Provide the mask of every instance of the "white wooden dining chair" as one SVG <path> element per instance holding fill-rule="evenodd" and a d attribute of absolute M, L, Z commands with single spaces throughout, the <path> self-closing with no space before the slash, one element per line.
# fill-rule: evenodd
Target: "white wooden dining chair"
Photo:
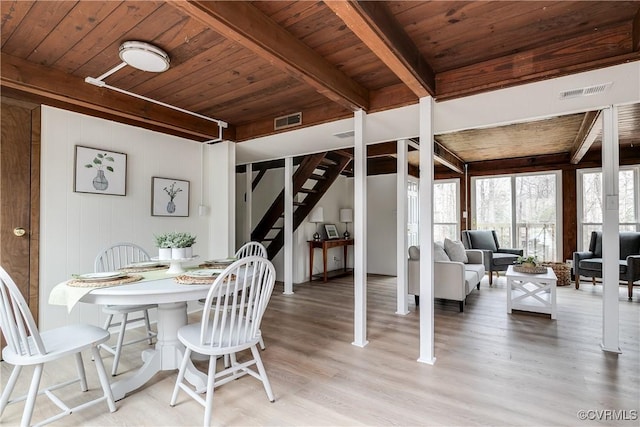
<path fill-rule="evenodd" d="M 175 406 L 180 388 L 205 408 L 204 426 L 210 425 L 213 405 L 214 388 L 248 374 L 262 381 L 268 398 L 272 403 L 275 399 L 257 346 L 261 336 L 260 325 L 275 284 L 275 269 L 270 261 L 263 257 L 251 256 L 236 261 L 217 277 L 208 293 L 205 303 L 201 322 L 184 326 L 178 330 L 178 338 L 186 348 L 171 399 L 170 405 Z M 194 390 L 184 381 L 185 373 L 192 351 L 209 357 L 208 378 L 206 390 Z M 219 356 L 230 356 L 231 366 L 216 373 L 216 361 Z M 239 364 L 234 355 L 249 348 L 253 359 Z M 256 364 L 257 372 L 249 367 Z M 205 399 L 200 394 L 206 391 Z"/>
<path fill-rule="evenodd" d="M 240 259 L 249 256 L 259 256 L 267 258 L 267 251 L 264 245 L 259 242 L 251 241 L 244 244 L 235 254 L 235 259 Z"/>
<path fill-rule="evenodd" d="M 264 245 L 259 242 L 251 241 L 244 244 L 235 254 L 235 259 L 241 259 L 250 256 L 259 256 L 267 259 L 267 251 Z M 265 346 L 263 337 L 261 336 L 259 344 L 261 349 L 265 350 L 266 346 Z"/>
<path fill-rule="evenodd" d="M 250 256 L 259 256 L 267 259 L 267 251 L 265 247 L 259 242 L 251 241 L 244 244 L 241 248 L 237 250 L 234 256 L 236 259 L 241 259 Z M 265 350 L 264 340 L 261 336 L 260 341 L 260 346 L 262 350 Z M 225 357 L 225 366 L 228 366 L 227 359 Z M 204 300 L 198 300 L 203 304 L 204 304 Z"/>
<path fill-rule="evenodd" d="M 106 400 L 110 411 L 114 413 L 116 409 L 108 378 L 97 345 L 109 340 L 109 333 L 104 329 L 91 325 L 82 324 L 66 326 L 40 333 L 24 298 L 13 280 L 4 269 L 0 266 L 0 327 L 7 343 L 2 352 L 2 359 L 14 367 L 6 386 L 0 397 L 0 417 L 9 404 L 26 401 L 21 421 L 22 426 L 30 426 L 37 396 L 45 393 L 49 399 L 63 411 L 39 423 L 40 426 L 49 423 L 84 408 Z M 51 392 L 79 381 L 83 392 L 88 389 L 81 351 L 90 349 L 94 357 L 96 368 L 103 392 L 103 396 L 69 409 L 69 407 L 60 399 Z M 78 378 L 48 387 L 39 391 L 44 364 L 69 355 L 74 355 L 78 374 Z M 34 366 L 34 371 L 27 395 L 10 400 L 11 395 L 24 366 Z"/>
<path fill-rule="evenodd" d="M 145 305 L 111 305 L 103 306 L 103 312 L 108 315 L 104 328 L 109 331 L 113 328 L 119 328 L 115 346 L 101 343 L 100 348 L 114 355 L 111 374 L 116 376 L 123 346 L 147 340 L 150 346 L 157 333 L 151 330 L 148 310 L 157 307 L 156 303 Z M 100 251 L 94 262 L 94 272 L 115 271 L 132 263 L 151 260 L 148 253 L 137 244 L 122 242 L 113 245 Z M 145 337 L 124 342 L 126 325 L 139 321 L 144 321 L 145 329 Z M 141 312 L 141 317 L 129 318 L 130 313 Z M 114 316 L 120 316 L 119 321 L 114 321 Z"/>

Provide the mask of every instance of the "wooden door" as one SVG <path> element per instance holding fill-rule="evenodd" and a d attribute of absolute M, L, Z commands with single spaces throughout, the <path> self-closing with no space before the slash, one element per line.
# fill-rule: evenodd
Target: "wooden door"
<path fill-rule="evenodd" d="M 1 109 L 0 169 L 0 264 L 12 277 L 20 289 L 27 302 L 36 321 L 38 320 L 39 284 L 38 240 L 39 236 L 39 208 L 40 106 L 8 98 L 2 96 Z"/>

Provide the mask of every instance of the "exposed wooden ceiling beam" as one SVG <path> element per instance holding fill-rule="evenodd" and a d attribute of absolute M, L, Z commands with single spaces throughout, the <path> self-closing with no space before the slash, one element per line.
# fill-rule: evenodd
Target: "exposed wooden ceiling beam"
<path fill-rule="evenodd" d="M 570 160 L 571 164 L 578 164 L 588 151 L 598 136 L 602 129 L 601 111 L 591 111 L 586 113 L 584 117 L 571 149 Z"/>
<path fill-rule="evenodd" d="M 367 158 L 386 156 L 395 155 L 397 154 L 397 144 L 394 140 L 390 142 L 386 142 L 373 144 L 366 146 L 367 152 Z"/>
<path fill-rule="evenodd" d="M 570 153 L 570 164 L 578 164 L 589 150 L 597 138 L 602 129 L 603 124 L 600 111 L 590 111 L 585 114 L 575 138 Z"/>
<path fill-rule="evenodd" d="M 325 1 L 325 3 L 334 13 L 340 17 L 356 36 L 376 54 L 419 98 L 430 95 L 435 96 L 436 90 L 435 73 L 423 57 L 415 44 L 399 25 L 384 3 L 380 2 L 349 0 L 351 1 Z"/>
<path fill-rule="evenodd" d="M 443 145 L 437 141 L 434 141 L 434 159 L 443 165 L 447 167 L 452 170 L 461 174 L 464 173 L 464 162 L 457 156 Z"/>
<path fill-rule="evenodd" d="M 87 114 L 110 119 L 116 118 L 124 122 L 146 128 L 201 141 L 218 138 L 218 127 L 216 123 L 115 92 L 100 88 L 86 83 L 81 78 L 2 53 L 0 84 L 4 90 L 26 94 L 40 100 L 49 100 L 51 104 Z M 228 128 L 224 132 L 225 139 L 230 139 Z"/>
<path fill-rule="evenodd" d="M 236 42 L 260 56 L 265 60 L 299 80 L 313 87 L 320 93 L 335 102 L 352 111 L 360 109 L 369 110 L 369 91 L 347 76 L 311 49 L 248 2 L 206 1 L 194 0 L 192 1 L 172 1 L 167 3 L 181 10 L 227 38 Z"/>

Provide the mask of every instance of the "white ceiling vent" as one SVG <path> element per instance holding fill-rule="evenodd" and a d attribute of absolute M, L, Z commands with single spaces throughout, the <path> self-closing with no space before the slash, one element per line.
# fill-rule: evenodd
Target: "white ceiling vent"
<path fill-rule="evenodd" d="M 611 82 L 580 88 L 563 91 L 560 94 L 560 100 L 586 96 L 594 95 L 602 93 L 613 84 Z"/>
<path fill-rule="evenodd" d="M 352 129 L 351 131 L 347 131 L 334 134 L 332 135 L 334 136 L 341 139 L 352 137 L 356 134 L 355 133 Z"/>
<path fill-rule="evenodd" d="M 302 112 L 297 113 L 286 116 L 279 117 L 274 119 L 274 130 L 278 130 L 292 127 L 297 126 L 302 124 Z"/>

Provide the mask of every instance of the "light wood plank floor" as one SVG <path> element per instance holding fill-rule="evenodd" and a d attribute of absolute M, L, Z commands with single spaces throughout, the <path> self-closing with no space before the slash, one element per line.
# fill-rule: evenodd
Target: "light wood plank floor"
<path fill-rule="evenodd" d="M 601 335 L 602 287 L 585 284 L 578 291 L 572 286 L 558 288 L 558 315 L 555 321 L 544 315 L 516 312 L 506 315 L 506 281 L 502 276 L 489 288 L 486 277 L 480 290 L 470 294 L 465 312 L 459 314 L 457 303 L 436 302 L 435 351 L 438 360 L 434 366 L 418 363 L 418 315 L 411 299 L 409 316 L 395 315 L 395 277 L 371 276 L 368 283 L 368 344 L 364 349 L 351 345 L 353 338 L 353 283 L 351 278 L 296 286 L 294 295 L 283 296 L 281 283 L 277 285 L 262 325 L 267 349 L 261 353 L 276 396 L 275 404 L 268 401 L 261 384 L 248 376 L 223 386 L 215 392 L 213 425 L 387 426 L 442 425 L 450 426 L 503 425 L 513 426 L 638 425 L 631 411 L 640 411 L 640 300 L 627 301 L 625 287 L 620 287 L 620 342 L 623 353 L 620 357 L 600 351 Z M 159 373 L 149 385 L 117 402 L 118 410 L 111 415 L 103 404 L 65 418 L 53 425 L 129 426 L 140 425 L 158 426 L 201 425 L 204 410 L 183 393 L 173 409 L 168 404 L 176 376 L 175 372 Z M 581 410 L 613 410 L 628 420 L 581 421 L 576 414 Z M 75 371 L 73 360 L 45 368 L 44 385 Z M 140 365 L 134 346 L 129 346 L 119 365 L 124 374 Z M 19 424 L 23 404 L 10 405 L 0 422 L 5 425 Z M 34 421 L 54 413 L 56 409 L 45 397 L 39 397 Z M 92 395 L 99 393 L 95 371 L 87 354 L 85 361 Z M 63 394 L 74 401 L 88 397 L 73 386 Z M 2 361 L 2 385 L 6 383 L 11 367 Z M 26 390 L 30 369 L 19 383 L 20 390 Z M 110 368 L 112 358 L 105 356 L 106 368 Z M 197 313 L 189 320 L 198 321 Z M 138 344 L 137 351 L 146 347 Z"/>

